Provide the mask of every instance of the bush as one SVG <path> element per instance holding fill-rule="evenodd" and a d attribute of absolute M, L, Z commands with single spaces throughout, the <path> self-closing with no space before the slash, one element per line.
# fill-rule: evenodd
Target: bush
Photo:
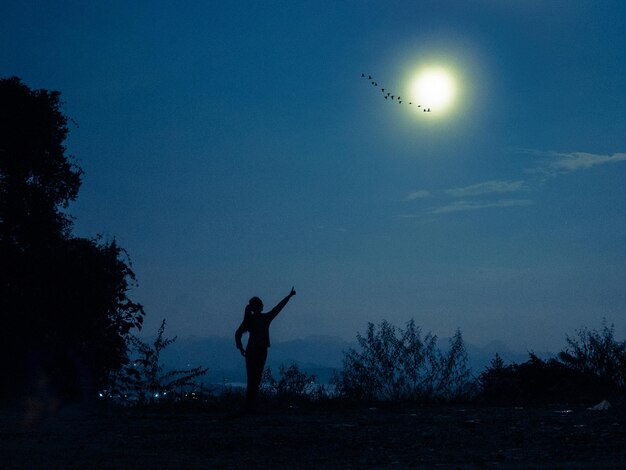
<path fill-rule="evenodd" d="M 478 397 L 479 401 L 503 404 L 575 403 L 595 402 L 616 394 L 616 388 L 591 372 L 574 369 L 556 359 L 542 360 L 533 353 L 530 353 L 529 361 L 521 364 L 512 364 L 506 366 L 497 354 L 491 364 L 480 376 L 481 391 Z"/>
<path fill-rule="evenodd" d="M 602 331 L 590 330 L 583 328 L 577 331 L 575 337 L 566 336 L 567 348 L 558 354 L 560 361 L 573 370 L 586 374 L 595 375 L 604 382 L 617 388 L 624 389 L 626 385 L 626 341 L 617 341 L 614 337 L 614 325 L 607 326 L 606 319 L 602 322 Z"/>
<path fill-rule="evenodd" d="M 405 329 L 398 328 L 385 321 L 376 326 L 370 322 L 365 336 L 356 335 L 361 350 L 350 349 L 345 352 L 342 369 L 333 379 L 338 395 L 351 400 L 452 400 L 466 398 L 472 393 L 473 385 L 467 365 L 467 355 L 461 332 L 457 331 L 451 340 L 449 350 L 444 353 L 437 348 L 437 338 L 429 333 L 422 337 L 420 328 L 411 320 L 407 324 Z"/>
<path fill-rule="evenodd" d="M 199 400 L 209 393 L 195 382 L 196 378 L 206 374 L 208 368 L 198 367 L 187 370 L 176 370 L 164 372 L 163 367 L 160 363 L 160 354 L 163 349 L 174 342 L 176 338 L 163 338 L 166 320 L 163 320 L 156 337 L 151 345 L 134 336 L 130 336 L 130 340 L 137 356 L 116 373 L 112 374 L 110 388 L 99 393 L 102 398 L 114 400 L 129 404 L 151 404 L 166 401 L 170 402 L 175 401 Z"/>
<path fill-rule="evenodd" d="M 262 393 L 266 395 L 276 397 L 281 399 L 286 398 L 319 398 L 316 394 L 318 391 L 315 387 L 316 376 L 307 374 L 300 370 L 299 366 L 295 363 L 286 368 L 282 364 L 279 369 L 279 376 L 278 380 L 274 378 L 270 367 L 267 367 L 264 371 L 260 388 Z"/>

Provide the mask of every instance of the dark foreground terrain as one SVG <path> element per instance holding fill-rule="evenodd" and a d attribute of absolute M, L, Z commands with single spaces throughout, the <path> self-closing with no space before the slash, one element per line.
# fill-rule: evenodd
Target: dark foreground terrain
<path fill-rule="evenodd" d="M 347 468 L 626 468 L 626 414 L 623 403 L 615 403 L 609 411 L 592 411 L 581 405 L 514 407 L 442 405 L 436 406 L 354 407 L 282 408 L 252 417 L 218 411 L 186 412 L 104 409 L 89 410 L 66 407 L 45 418 L 37 414 L 3 410 L 0 416 L 0 467 L 9 468 Z"/>

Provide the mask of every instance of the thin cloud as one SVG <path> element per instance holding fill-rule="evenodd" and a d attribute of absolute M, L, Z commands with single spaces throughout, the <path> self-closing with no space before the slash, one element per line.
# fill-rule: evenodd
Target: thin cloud
<path fill-rule="evenodd" d="M 496 208 L 515 207 L 532 205 L 534 201 L 526 199 L 508 199 L 504 200 L 500 200 L 491 202 L 487 201 L 479 201 L 463 200 L 455 201 L 450 204 L 437 208 L 431 211 L 432 214 L 442 214 L 463 211 L 470 211 L 491 208 Z"/>
<path fill-rule="evenodd" d="M 526 190 L 528 189 L 525 182 L 521 180 L 513 181 L 505 181 L 493 180 L 464 187 L 450 189 L 443 191 L 449 196 L 461 198 L 494 193 L 508 193 Z"/>
<path fill-rule="evenodd" d="M 549 176 L 555 176 L 559 174 L 588 169 L 602 164 L 620 162 L 626 161 L 626 153 L 615 153 L 611 155 L 595 154 L 584 152 L 571 152 L 567 153 L 548 151 L 534 151 L 526 151 L 526 152 L 547 158 L 540 166 L 526 169 L 526 173 L 532 173 L 543 174 Z"/>
<path fill-rule="evenodd" d="M 498 195 L 509 194 L 524 191 L 533 191 L 542 186 L 546 185 L 552 179 L 564 174 L 576 171 L 581 171 L 609 163 L 626 162 L 626 153 L 598 154 L 583 152 L 565 152 L 543 151 L 527 149 L 517 149 L 519 151 L 541 157 L 544 160 L 535 167 L 522 170 L 526 173 L 536 175 L 527 179 L 507 180 L 491 180 L 462 187 L 446 189 L 433 192 L 426 190 L 415 191 L 408 194 L 404 200 L 408 201 L 436 196 L 440 199 L 447 197 L 453 200 L 447 204 L 432 209 L 427 213 L 434 214 L 442 214 L 491 208 L 499 208 L 528 206 L 535 203 L 529 199 L 496 199 Z M 411 214 L 402 214 L 400 218 L 412 218 Z M 488 200 L 492 198 L 497 200 Z"/>
<path fill-rule="evenodd" d="M 557 160 L 551 163 L 551 167 L 566 171 L 574 171 L 582 169 L 587 169 L 602 164 L 622 161 L 626 161 L 626 153 L 616 153 L 612 155 L 602 155 L 580 152 L 575 152 L 571 153 L 564 153 L 554 154 Z"/>
<path fill-rule="evenodd" d="M 405 201 L 409 201 L 431 197 L 431 195 L 430 191 L 426 190 L 420 190 L 409 193 L 405 198 Z"/>

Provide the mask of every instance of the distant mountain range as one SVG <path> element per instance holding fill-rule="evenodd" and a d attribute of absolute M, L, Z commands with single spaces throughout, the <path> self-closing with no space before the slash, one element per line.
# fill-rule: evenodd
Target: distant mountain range
<path fill-rule="evenodd" d="M 219 337 L 186 337 L 180 338 L 163 350 L 161 359 L 166 369 L 186 369 L 199 366 L 208 367 L 209 371 L 204 379 L 205 382 L 218 384 L 229 383 L 246 383 L 244 360 L 234 345 L 234 339 Z M 356 342 L 348 342 L 338 337 L 324 336 L 310 336 L 306 338 L 278 343 L 274 343 L 270 349 L 267 365 L 272 368 L 276 377 L 281 364 L 288 366 L 293 363 L 298 364 L 302 370 L 309 374 L 315 374 L 319 383 L 327 383 L 334 372 L 342 367 L 343 352 L 352 347 L 357 348 Z M 497 352 L 506 363 L 520 363 L 528 360 L 528 352 L 513 351 L 502 341 L 493 341 L 481 347 L 466 342 L 469 366 L 476 376 L 491 362 Z M 439 345 L 442 350 L 447 346 L 448 340 L 444 338 L 439 340 Z M 550 353 L 538 353 L 539 357 L 549 357 Z"/>
<path fill-rule="evenodd" d="M 211 383 L 242 383 L 246 381 L 244 360 L 235 346 L 234 339 L 218 337 L 188 337 L 178 339 L 163 351 L 161 359 L 167 369 L 183 369 L 200 366 L 209 367 L 205 381 Z M 334 371 L 341 367 L 343 355 L 343 351 L 356 345 L 337 338 L 322 336 L 311 336 L 306 338 L 272 344 L 268 358 L 267 365 L 273 369 L 275 377 L 281 364 L 287 366 L 293 363 L 299 364 L 300 368 L 309 374 L 315 374 L 319 382 L 324 383 L 328 382 Z"/>

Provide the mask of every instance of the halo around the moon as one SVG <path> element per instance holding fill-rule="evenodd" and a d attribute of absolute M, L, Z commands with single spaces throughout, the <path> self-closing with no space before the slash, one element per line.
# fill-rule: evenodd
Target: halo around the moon
<path fill-rule="evenodd" d="M 455 80 L 452 74 L 443 68 L 428 67 L 421 70 L 412 78 L 410 85 L 410 90 L 413 100 L 424 107 L 431 108 L 433 112 L 439 112 L 447 110 L 453 104 L 456 93 L 456 85 Z"/>

